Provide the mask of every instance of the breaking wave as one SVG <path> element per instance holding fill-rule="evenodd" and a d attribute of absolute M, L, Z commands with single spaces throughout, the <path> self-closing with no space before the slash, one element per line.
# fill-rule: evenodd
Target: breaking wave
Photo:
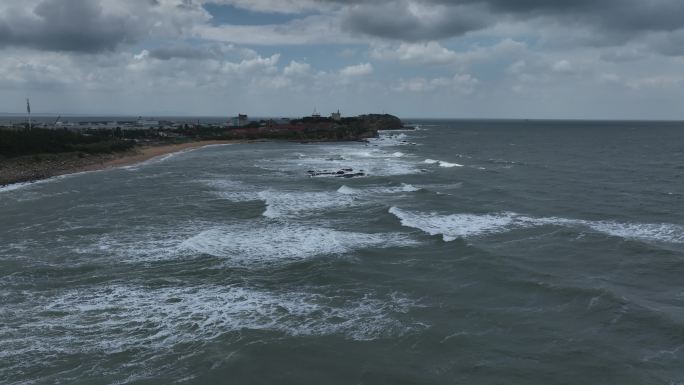
<path fill-rule="evenodd" d="M 232 265 L 245 266 L 289 262 L 297 261 L 325 255 L 339 255 L 348 253 L 358 249 L 369 248 L 381 248 L 416 245 L 418 243 L 404 235 L 395 233 L 387 233 L 373 234 L 341 231 L 324 228 L 311 228 L 295 225 L 269 225 L 254 229 L 250 229 L 243 226 L 215 228 L 207 230 L 182 242 L 179 248 L 199 253 L 224 258 Z"/>
<path fill-rule="evenodd" d="M 341 194 L 348 195 L 360 196 L 368 194 L 392 194 L 399 193 L 416 192 L 422 190 L 410 184 L 401 183 L 401 186 L 395 187 L 376 187 L 354 188 L 349 187 L 345 185 L 339 188 L 337 192 Z"/>
<path fill-rule="evenodd" d="M 404 133 L 395 133 L 391 131 L 379 131 L 379 137 L 375 138 L 368 139 L 368 142 L 373 145 L 382 147 L 387 146 L 387 147 L 409 145 L 415 144 L 408 141 L 408 136 Z"/>
<path fill-rule="evenodd" d="M 271 171 L 305 173 L 312 171 L 316 173 L 329 172 L 334 175 L 319 175 L 323 176 L 336 177 L 335 172 L 345 169 L 353 170 L 354 173 L 362 172 L 367 176 L 390 176 L 416 174 L 422 172 L 416 163 L 406 159 L 405 154 L 397 152 L 389 152 L 379 148 L 337 145 L 339 146 L 327 145 L 317 148 L 320 152 L 310 154 L 305 157 L 290 158 L 290 157 L 258 162 L 257 167 Z"/>
<path fill-rule="evenodd" d="M 403 226 L 415 228 L 432 235 L 441 235 L 444 241 L 448 242 L 461 238 L 466 238 L 506 232 L 516 229 L 543 226 L 558 226 L 583 228 L 607 235 L 623 238 L 649 242 L 684 243 L 684 226 L 669 224 L 622 223 L 611 221 L 592 221 L 552 217 L 548 218 L 535 218 L 513 213 L 485 214 L 459 214 L 445 215 L 411 212 L 400 209 L 396 207 L 390 207 L 389 212 L 397 217 Z"/>
<path fill-rule="evenodd" d="M 31 187 L 45 184 L 57 181 L 64 179 L 78 176 L 92 173 L 105 170 L 99 170 L 95 171 L 84 171 L 78 172 L 55 176 L 44 179 L 33 181 L 16 183 L 4 185 L 0 185 L 0 193 L 9 192 Z"/>
<path fill-rule="evenodd" d="M 206 255 L 219 258 L 229 265 L 237 267 L 263 267 L 268 265 L 288 263 L 309 259 L 319 256 L 347 254 L 365 248 L 413 247 L 419 243 L 403 233 L 368 233 L 340 231 L 322 227 L 315 227 L 293 224 L 277 224 L 255 221 L 249 224 L 231 225 L 189 224 L 187 228 L 147 230 L 143 229 L 134 229 L 130 232 L 91 239 L 81 239 L 79 249 L 71 251 L 77 254 L 88 256 L 92 261 L 93 255 L 111 263 L 125 262 L 129 263 L 154 262 L 183 259 L 191 259 Z"/>
<path fill-rule="evenodd" d="M 504 231 L 513 223 L 513 217 L 510 215 L 481 215 L 467 214 L 445 215 L 414 213 L 402 210 L 396 207 L 390 207 L 389 212 L 399 218 L 403 226 L 415 228 L 419 229 L 431 235 L 441 235 L 446 242 L 453 241 L 459 238 L 465 238 Z"/>
<path fill-rule="evenodd" d="M 445 161 L 431 159 L 427 159 L 423 162 L 426 164 L 437 164 L 441 167 L 447 168 L 460 167 L 464 167 L 464 166 L 460 164 L 447 162 Z"/>
<path fill-rule="evenodd" d="M 267 207 L 263 214 L 264 217 L 271 218 L 279 218 L 298 217 L 325 210 L 344 208 L 351 207 L 362 203 L 355 200 L 353 196 L 342 194 L 323 192 L 293 192 L 271 191 L 263 191 L 258 193 L 258 198 L 264 201 Z"/>
<path fill-rule="evenodd" d="M 298 291 L 272 291 L 234 286 L 207 285 L 153 288 L 133 285 L 111 285 L 100 287 L 84 287 L 56 294 L 34 294 L 15 304 L 8 304 L 0 317 L 0 372 L 3 376 L 37 366 L 57 355 L 73 355 L 92 354 L 103 360 L 113 360 L 110 355 L 135 351 L 132 359 L 127 362 L 128 369 L 143 377 L 148 373 L 148 360 L 166 360 L 168 351 L 182 344 L 201 344 L 214 339 L 246 330 L 275 332 L 291 336 L 317 336 L 334 335 L 353 340 L 371 340 L 396 337 L 425 329 L 425 324 L 406 320 L 406 313 L 419 305 L 417 301 L 397 292 L 386 295 L 371 293 L 341 297 Z"/>

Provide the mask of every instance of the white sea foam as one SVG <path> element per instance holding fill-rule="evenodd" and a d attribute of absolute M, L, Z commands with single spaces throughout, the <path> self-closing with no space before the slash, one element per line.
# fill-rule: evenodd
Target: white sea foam
<path fill-rule="evenodd" d="M 219 191 L 214 194 L 220 198 L 228 200 L 234 202 L 245 202 L 256 201 L 260 200 L 257 193 L 253 192 L 231 191 Z"/>
<path fill-rule="evenodd" d="M 403 157 L 405 154 L 401 152 L 396 152 L 392 154 L 394 157 Z"/>
<path fill-rule="evenodd" d="M 192 259 L 204 256 L 213 256 L 223 261 L 226 265 L 247 268 L 261 268 L 272 265 L 290 263 L 322 256 L 344 255 L 361 249 L 372 248 L 407 247 L 415 246 L 419 243 L 407 235 L 398 233 L 368 233 L 341 231 L 323 227 L 316 227 L 291 224 L 277 224 L 258 220 L 253 222 L 230 225 L 220 225 L 204 223 L 193 223 L 174 229 L 133 229 L 123 233 L 97 237 L 97 239 L 81 239 L 77 249 L 70 250 L 71 253 L 83 255 L 89 259 L 100 258 L 110 263 L 134 263 Z"/>
<path fill-rule="evenodd" d="M 442 235 L 443 239 L 447 242 L 462 238 L 500 232 L 504 230 L 513 223 L 514 219 L 512 215 L 485 215 L 463 214 L 445 215 L 414 213 L 402 210 L 396 207 L 390 207 L 389 212 L 399 218 L 403 226 L 415 228 L 419 229 L 431 235 Z"/>
<path fill-rule="evenodd" d="M 31 187 L 38 186 L 49 183 L 59 181 L 63 179 L 69 178 L 92 173 L 97 172 L 103 170 L 97 170 L 95 171 L 85 171 L 67 174 L 52 177 L 35 181 L 27 182 L 23 182 L 0 186 L 0 193 L 13 191 Z"/>
<path fill-rule="evenodd" d="M 289 192 L 270 190 L 258 192 L 258 198 L 264 201 L 267 207 L 262 216 L 269 218 L 287 218 L 304 216 L 327 210 L 352 207 L 363 203 L 355 200 L 353 196 L 328 192 Z"/>
<path fill-rule="evenodd" d="M 417 245 L 415 241 L 402 234 L 390 233 L 372 234 L 353 232 L 347 232 L 324 228 L 312 228 L 295 225 L 268 225 L 255 228 L 241 226 L 216 228 L 207 230 L 186 240 L 181 244 L 179 248 L 226 259 L 231 265 L 250 266 L 297 261 L 325 255 L 342 255 L 358 249 Z"/>
<path fill-rule="evenodd" d="M 210 144 L 200 147 L 196 149 L 203 149 L 212 148 L 229 146 L 233 146 L 235 144 L 233 143 L 220 143 L 216 144 Z"/>
<path fill-rule="evenodd" d="M 24 188 L 30 186 L 34 185 L 38 182 L 21 182 L 23 183 L 18 183 L 0 186 L 0 193 L 12 191 Z"/>
<path fill-rule="evenodd" d="M 227 179 L 214 179 L 210 180 L 201 180 L 200 182 L 212 188 L 215 195 L 221 198 L 235 202 L 244 202 L 260 200 L 257 189 L 240 181 Z"/>
<path fill-rule="evenodd" d="M 520 228 L 544 226 L 557 226 L 582 228 L 612 236 L 649 242 L 684 243 L 684 226 L 671 224 L 620 223 L 613 221 L 592 221 L 552 217 L 546 218 L 536 218 L 513 213 L 487 214 L 480 215 L 472 214 L 463 214 L 441 215 L 433 213 L 419 213 L 406 211 L 393 206 L 389 211 L 399 219 L 404 226 L 419 229 L 431 235 L 442 235 L 444 241 L 452 241 L 456 239 L 473 237 L 505 232 Z"/>
<path fill-rule="evenodd" d="M 131 228 L 121 232 L 99 236 L 95 239 L 84 238 L 78 241 L 78 246 L 70 252 L 81 255 L 90 260 L 99 257 L 110 263 L 125 263 L 148 262 L 175 259 L 188 256 L 187 251 L 180 246 L 183 241 L 197 234 L 198 229 L 207 228 L 207 224 L 195 223 L 188 223 L 187 225 L 177 228 L 159 228 L 155 229 L 145 228 Z"/>
<path fill-rule="evenodd" d="M 440 167 L 448 168 L 459 167 L 464 167 L 463 165 L 455 163 L 451 163 L 443 161 L 440 161 L 439 164 Z"/>
<path fill-rule="evenodd" d="M 394 194 L 399 193 L 414 192 L 422 190 L 410 184 L 403 183 L 399 186 L 393 187 L 374 186 L 359 188 L 352 188 L 345 185 L 341 187 L 337 190 L 338 193 L 346 195 L 362 196 L 369 195 Z"/>
<path fill-rule="evenodd" d="M 650 224 L 628 223 L 606 222 L 585 222 L 587 226 L 596 231 L 613 236 L 629 239 L 664 242 L 669 243 L 684 243 L 684 226 L 669 224 Z"/>
<path fill-rule="evenodd" d="M 337 191 L 338 193 L 346 195 L 358 195 L 362 193 L 362 191 L 357 189 L 352 188 L 345 185 L 342 185 Z"/>
<path fill-rule="evenodd" d="M 136 164 L 128 165 L 119 168 L 131 171 L 135 171 L 142 167 L 160 163 L 164 162 L 177 156 L 204 149 L 208 148 L 217 147 L 228 146 L 233 145 L 229 143 L 227 144 L 212 144 L 206 145 L 199 147 L 186 149 L 170 153 L 157 156 Z"/>
<path fill-rule="evenodd" d="M 291 218 L 309 215 L 324 211 L 344 208 L 348 208 L 371 203 L 369 200 L 359 199 L 373 195 L 392 194 L 414 192 L 422 190 L 412 185 L 403 183 L 399 186 L 370 186 L 358 188 L 354 188 L 344 185 L 335 192 L 328 192 L 324 191 L 312 192 L 268 190 L 256 192 L 254 187 L 246 185 L 238 181 L 222 180 L 212 180 L 203 182 L 219 191 L 214 194 L 226 199 L 236 202 L 260 200 L 264 201 L 267 207 L 263 214 L 267 218 Z"/>
<path fill-rule="evenodd" d="M 182 151 L 161 155 L 157 156 L 141 162 L 133 164 L 120 167 L 121 169 L 131 171 L 136 171 L 143 167 L 155 164 L 161 163 L 175 157 L 180 154 L 187 152 L 193 151 L 195 149 L 190 149 Z"/>
<path fill-rule="evenodd" d="M 422 190 L 410 184 L 409 184 L 402 183 L 401 189 L 405 192 L 414 192 Z"/>
<path fill-rule="evenodd" d="M 460 164 L 447 162 L 445 161 L 431 159 L 427 159 L 422 163 L 429 164 L 437 164 L 441 167 L 447 168 L 460 167 L 464 167 L 464 166 Z"/>
<path fill-rule="evenodd" d="M 309 154 L 306 158 L 284 158 L 267 161 L 258 161 L 257 166 L 267 170 L 305 173 L 310 170 L 318 172 L 336 172 L 343 169 L 352 169 L 354 173 L 361 172 L 369 176 L 390 176 L 414 174 L 421 172 L 416 163 L 404 156 L 400 156 L 396 153 L 385 151 L 381 148 L 373 148 L 365 146 L 335 145 L 324 145 L 315 148 L 321 152 Z M 320 177 L 335 177 L 338 175 L 320 175 Z"/>
<path fill-rule="evenodd" d="M 412 144 L 407 141 L 408 137 L 405 133 L 394 133 L 390 131 L 381 131 L 379 137 L 375 138 L 368 139 L 368 142 L 376 146 L 387 147 L 400 146 L 410 144 Z"/>
<path fill-rule="evenodd" d="M 23 365 L 27 359 L 62 354 L 102 353 L 109 354 L 142 349 L 162 352 L 181 343 L 199 343 L 242 330 L 260 330 L 277 332 L 287 335 L 337 335 L 356 340 L 369 340 L 400 335 L 419 329 L 420 325 L 398 321 L 398 315 L 407 313 L 419 303 L 399 293 L 383 296 L 371 294 L 343 298 L 300 291 L 274 291 L 226 285 L 181 286 L 154 288 L 132 285 L 110 285 L 79 288 L 56 294 L 30 296 L 18 304 L 7 304 L 0 329 L 0 358 L 8 365 Z"/>
<path fill-rule="evenodd" d="M 661 223 L 623 223 L 615 221 L 592 221 L 584 220 L 552 217 L 548 218 L 531 218 L 521 216 L 519 220 L 539 226 L 546 225 L 587 228 L 593 231 L 611 236 L 627 239 L 651 242 L 674 243 L 684 243 L 684 226 L 675 224 Z"/>

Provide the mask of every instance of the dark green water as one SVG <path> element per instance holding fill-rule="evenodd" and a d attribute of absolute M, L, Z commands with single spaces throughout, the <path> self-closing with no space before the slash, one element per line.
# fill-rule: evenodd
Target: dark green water
<path fill-rule="evenodd" d="M 420 131 L 389 134 L 369 145 L 361 143 L 308 145 L 269 143 L 210 147 L 166 157 L 131 167 L 65 177 L 25 186 L 0 188 L 0 383 L 15 384 L 588 384 L 678 384 L 684 382 L 684 123 L 502 122 L 424 121 Z M 343 167 L 365 172 L 364 178 L 309 177 L 307 171 L 339 170 Z"/>

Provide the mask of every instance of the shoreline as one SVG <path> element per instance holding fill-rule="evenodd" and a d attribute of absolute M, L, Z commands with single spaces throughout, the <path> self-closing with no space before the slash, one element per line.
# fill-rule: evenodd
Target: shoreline
<path fill-rule="evenodd" d="M 162 156 L 202 148 L 208 146 L 247 143 L 243 140 L 203 140 L 203 141 L 169 144 L 136 146 L 132 150 L 119 153 L 89 155 L 81 158 L 75 154 L 49 154 L 38 156 L 45 159 L 37 160 L 33 157 L 25 157 L 0 161 L 0 188 L 18 184 L 28 184 L 50 178 L 72 174 L 105 170 L 138 164 Z"/>
<path fill-rule="evenodd" d="M 162 156 L 201 148 L 213 145 L 221 145 L 245 143 L 245 141 L 235 140 L 204 140 L 206 141 L 189 142 L 185 143 L 144 146 L 135 149 L 135 153 L 122 156 L 99 164 L 91 164 L 75 172 L 90 171 L 95 171 L 132 165 L 150 160 Z"/>

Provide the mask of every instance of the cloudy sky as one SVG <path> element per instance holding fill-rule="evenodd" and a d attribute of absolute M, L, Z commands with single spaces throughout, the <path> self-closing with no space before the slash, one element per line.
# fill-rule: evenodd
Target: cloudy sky
<path fill-rule="evenodd" d="M 91 114 L 198 115 L 224 116 L 237 114 L 298 116 L 311 113 L 314 107 L 324 114 L 338 109 L 347 114 L 384 111 L 407 117 L 684 119 L 684 0 L 287 0 L 1 0 L 0 7 L 0 112 L 22 112 L 25 97 L 31 97 L 34 112 Z"/>

